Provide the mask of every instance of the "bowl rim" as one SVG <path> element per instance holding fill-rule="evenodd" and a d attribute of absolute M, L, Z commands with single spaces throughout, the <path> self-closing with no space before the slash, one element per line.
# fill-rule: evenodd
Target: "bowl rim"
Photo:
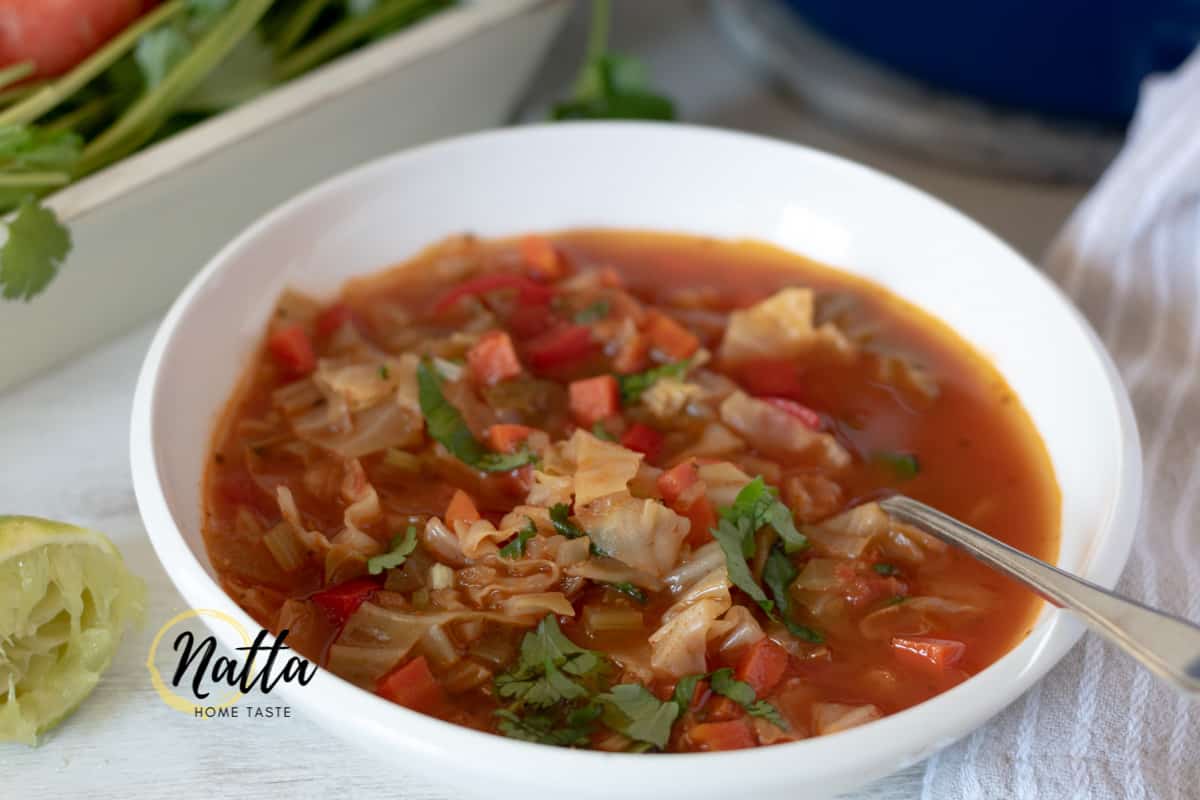
<path fill-rule="evenodd" d="M 861 773 L 863 782 L 924 758 L 978 727 L 1016 699 L 1055 666 L 1082 635 L 1083 625 L 1053 608 L 1039 618 L 1027 636 L 993 664 L 961 684 L 918 705 L 851 730 L 790 743 L 733 752 L 672 754 L 668 757 L 553 748 L 473 730 L 399 707 L 322 670 L 308 687 L 280 686 L 283 696 L 331 730 L 353 723 L 354 739 L 380 750 L 379 741 L 421 752 L 435 766 L 478 778 L 503 774 L 522 758 L 538 758 L 538 773 L 526 775 L 527 782 L 550 785 L 579 778 L 582 769 L 604 787 L 677 792 L 683 780 L 692 785 L 728 782 L 730 768 L 785 786 L 797 763 L 805 766 L 805 781 L 844 778 L 849 769 Z M 451 156 L 461 148 L 485 147 L 517 137 L 568 137 L 605 131 L 707 139 L 724 147 L 777 148 L 888 184 L 959 219 L 989 246 L 1003 252 L 1012 269 L 1024 270 L 1051 292 L 1054 300 L 1083 333 L 1107 380 L 1109 395 L 1096 400 L 1108 404 L 1115 420 L 1117 493 L 1108 519 L 1086 555 L 1084 577 L 1108 589 L 1115 585 L 1126 563 L 1136 531 L 1142 496 L 1142 453 L 1132 405 L 1112 359 L 1088 322 L 1057 285 L 991 232 L 948 204 L 884 172 L 816 149 L 755 134 L 679 123 L 586 122 L 526 125 L 452 137 L 376 159 L 319 183 L 270 211 L 225 245 L 187 285 L 159 326 L 139 372 L 130 425 L 130 457 L 137 504 L 156 554 L 176 587 L 193 608 L 220 608 L 251 627 L 258 627 L 221 589 L 187 544 L 169 508 L 158 473 L 154 428 L 159 368 L 185 313 L 214 277 L 228 268 L 257 237 L 325 198 L 371 180 L 375 172 L 401 169 L 406 161 Z M 227 631 L 213 630 L 226 646 L 237 645 Z M 487 760 L 461 757 L 476 750 L 488 753 Z"/>

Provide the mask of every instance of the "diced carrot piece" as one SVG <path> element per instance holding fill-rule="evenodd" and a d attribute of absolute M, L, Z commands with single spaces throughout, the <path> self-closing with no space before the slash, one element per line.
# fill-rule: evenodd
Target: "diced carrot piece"
<path fill-rule="evenodd" d="M 268 339 L 268 348 L 273 358 L 289 378 L 303 377 L 315 369 L 316 359 L 312 344 L 303 326 L 298 322 L 278 328 Z"/>
<path fill-rule="evenodd" d="M 912 667 L 940 672 L 956 665 L 962 659 L 967 646 L 961 641 L 924 637 L 893 637 L 891 643 L 892 648 L 898 660 Z"/>
<path fill-rule="evenodd" d="M 679 360 L 689 358 L 699 349 L 700 343 L 698 338 L 672 318 L 659 312 L 650 312 L 645 332 L 653 347 L 673 360 Z"/>
<path fill-rule="evenodd" d="M 444 517 L 445 524 L 453 531 L 456 522 L 460 521 L 470 524 L 480 519 L 480 514 L 472 498 L 465 492 L 461 490 L 456 490 L 447 507 Z"/>
<path fill-rule="evenodd" d="M 376 689 L 378 694 L 398 704 L 423 713 L 433 714 L 444 701 L 445 696 L 442 688 L 431 672 L 424 656 L 420 656 L 388 673 L 378 681 Z"/>
<path fill-rule="evenodd" d="M 379 579 L 364 577 L 342 583 L 313 594 L 310 599 L 316 604 L 326 610 L 339 627 L 380 587 Z"/>
<path fill-rule="evenodd" d="M 664 436 L 659 432 L 641 423 L 635 423 L 620 438 L 621 445 L 631 450 L 642 453 L 648 461 L 653 461 L 661 451 L 664 443 Z"/>
<path fill-rule="evenodd" d="M 535 274 L 543 278 L 554 279 L 561 276 L 563 269 L 559 254 L 552 243 L 545 237 L 531 234 L 523 237 L 520 242 L 520 250 L 522 258 Z"/>
<path fill-rule="evenodd" d="M 686 490 L 699 481 L 699 474 L 695 461 L 689 459 L 662 473 L 657 480 L 657 484 L 659 491 L 667 505 L 674 507 L 676 503 Z"/>
<path fill-rule="evenodd" d="M 502 331 L 488 331 L 469 350 L 467 354 L 468 366 L 476 383 L 488 386 L 519 376 L 523 371 L 511 339 L 507 333 Z"/>
<path fill-rule="evenodd" d="M 739 660 L 736 670 L 736 677 L 751 686 L 759 698 L 766 696 L 776 687 L 785 674 L 789 660 L 789 654 L 784 648 L 768 638 L 763 638 L 750 647 Z"/>
<path fill-rule="evenodd" d="M 716 722 L 742 719 L 747 715 L 742 706 L 728 697 L 716 696 L 710 703 L 706 712 L 706 719 Z"/>
<path fill-rule="evenodd" d="M 517 451 L 521 445 L 536 429 L 524 425 L 499 423 L 489 427 L 486 432 L 486 437 L 489 447 L 494 451 L 504 453 L 512 453 Z"/>
<path fill-rule="evenodd" d="M 707 680 L 699 680 L 696 684 L 689 706 L 689 710 L 696 711 L 702 708 L 711 697 L 711 693 L 709 684 Z"/>
<path fill-rule="evenodd" d="M 820 415 L 810 408 L 796 401 L 787 398 L 777 397 L 763 397 L 762 400 L 798 419 L 810 430 L 818 431 L 823 427 Z"/>
<path fill-rule="evenodd" d="M 744 720 L 732 720 L 728 721 L 701 723 L 690 728 L 687 735 L 699 749 L 711 751 L 722 751 L 751 748 L 757 745 L 755 737 L 748 723 Z"/>
<path fill-rule="evenodd" d="M 347 323 L 353 320 L 353 313 L 349 307 L 342 303 L 336 303 L 323 311 L 317 316 L 314 327 L 317 337 L 327 337 L 331 335 Z"/>
<path fill-rule="evenodd" d="M 717 523 L 716 514 L 711 502 L 707 496 L 702 494 L 681 513 L 690 520 L 689 534 L 686 541 L 693 547 L 699 547 L 713 540 L 711 529 L 716 527 Z"/>
<path fill-rule="evenodd" d="M 565 325 L 537 337 L 526 346 L 526 353 L 530 364 L 537 370 L 550 370 L 582 361 L 596 349 L 589 327 L 581 325 Z"/>
<path fill-rule="evenodd" d="M 571 382 L 568 387 L 568 406 L 574 420 L 581 426 L 589 429 L 597 422 L 618 414 L 620 410 L 620 398 L 619 387 L 615 377 L 608 375 L 601 375 L 595 377 Z"/>

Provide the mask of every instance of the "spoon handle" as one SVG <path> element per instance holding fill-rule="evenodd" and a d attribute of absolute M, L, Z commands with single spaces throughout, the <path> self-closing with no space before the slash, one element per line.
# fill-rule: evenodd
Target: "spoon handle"
<path fill-rule="evenodd" d="M 979 560 L 1021 582 L 1053 604 L 1077 612 L 1093 628 L 1132 656 L 1153 672 L 1187 693 L 1200 697 L 1200 627 L 1186 620 L 1148 607 L 1108 591 L 1017 550 L 925 504 L 908 497 L 897 495 L 880 501 L 880 506 L 899 521 L 911 524 L 942 540 L 960 547 Z"/>

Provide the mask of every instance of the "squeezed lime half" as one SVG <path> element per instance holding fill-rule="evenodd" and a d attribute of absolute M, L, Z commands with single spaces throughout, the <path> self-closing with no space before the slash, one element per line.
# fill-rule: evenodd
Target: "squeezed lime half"
<path fill-rule="evenodd" d="M 32 517 L 0 516 L 0 740 L 36 744 L 38 736 L 65 718 L 88 696 L 110 664 L 125 628 L 144 613 L 145 585 L 127 569 L 118 550 L 107 538 L 97 532 L 57 522 Z"/>

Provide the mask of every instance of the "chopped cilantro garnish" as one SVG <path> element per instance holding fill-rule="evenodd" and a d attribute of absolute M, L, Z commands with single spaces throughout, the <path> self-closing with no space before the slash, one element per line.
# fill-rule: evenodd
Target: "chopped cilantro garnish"
<path fill-rule="evenodd" d="M 552 523 L 557 533 L 569 539 L 579 538 L 586 535 L 586 532 L 570 521 L 570 507 L 565 503 L 559 503 L 551 506 L 549 514 Z"/>
<path fill-rule="evenodd" d="M 614 687 L 608 692 L 596 696 L 596 700 L 603 705 L 603 721 L 610 728 L 636 741 L 646 743 L 661 749 L 665 747 L 670 737 L 672 725 L 680 713 L 680 707 L 673 702 L 660 700 L 641 684 L 621 684 Z"/>
<path fill-rule="evenodd" d="M 527 449 L 510 454 L 488 452 L 474 437 L 457 408 L 447 400 L 442 392 L 440 379 L 428 361 L 423 360 L 417 368 L 420 407 L 430 435 L 461 461 L 482 471 L 495 472 L 512 470 L 536 460 L 536 455 Z"/>
<path fill-rule="evenodd" d="M 874 461 L 890 469 L 896 478 L 902 480 L 908 480 L 917 476 L 920 472 L 920 462 L 915 454 L 900 452 L 881 451 L 874 454 Z"/>
<path fill-rule="evenodd" d="M 404 535 L 393 537 L 388 552 L 372 557 L 367 562 L 368 574 L 377 575 L 385 570 L 401 566 L 416 548 L 417 542 L 417 530 L 415 526 L 409 525 Z"/>
<path fill-rule="evenodd" d="M 893 576 L 899 573 L 899 569 L 895 565 L 881 562 L 873 565 L 873 570 L 878 574 L 882 576 Z"/>
<path fill-rule="evenodd" d="M 788 588 L 799 572 L 780 544 L 776 543 L 769 555 L 763 570 L 763 580 L 771 594 L 780 619 L 789 632 L 799 638 L 812 643 L 820 643 L 824 641 L 823 635 L 818 631 L 795 622 L 791 615 L 791 601 Z"/>
<path fill-rule="evenodd" d="M 774 489 L 766 485 L 760 475 L 743 487 L 736 497 L 733 505 L 720 511 L 721 518 L 736 522 L 743 518 L 748 519 L 752 530 L 756 531 L 764 525 L 769 525 L 782 537 L 787 554 L 793 553 L 808 547 L 808 539 L 795 528 L 793 517 L 789 508 L 777 499 Z"/>
<path fill-rule="evenodd" d="M 721 668 L 711 673 L 709 677 L 711 687 L 713 691 L 734 701 L 752 716 L 763 718 L 781 728 L 787 729 L 788 725 L 773 705 L 764 700 L 757 698 L 753 688 L 748 684 L 733 678 L 733 670 L 729 668 Z"/>
<path fill-rule="evenodd" d="M 529 539 L 537 535 L 538 531 L 533 521 L 527 518 L 528 524 L 526 528 L 522 529 L 507 543 L 499 550 L 499 554 L 502 558 L 515 559 L 524 555 L 526 543 Z"/>
<path fill-rule="evenodd" d="M 21 201 L 14 216 L 7 224 L 7 238 L 0 247 L 0 286 L 6 299 L 29 300 L 42 291 L 53 279 L 71 248 L 71 233 L 59 222 L 53 213 L 45 208 L 31 195 L 27 195 Z"/>
<path fill-rule="evenodd" d="M 588 324 L 603 319 L 608 316 L 610 309 L 610 304 L 607 300 L 601 299 L 590 304 L 576 313 L 574 317 L 575 322 L 581 324 Z"/>
<path fill-rule="evenodd" d="M 641 395 L 659 380 L 665 378 L 680 378 L 686 375 L 692 364 L 691 360 L 683 360 L 651 368 L 642 372 L 617 376 L 620 389 L 621 400 L 624 405 L 629 405 L 635 403 L 640 399 Z"/>
<path fill-rule="evenodd" d="M 640 604 L 646 604 L 648 601 L 646 594 L 639 588 L 628 582 L 618 582 L 609 584 L 612 589 L 628 596 Z"/>
<path fill-rule="evenodd" d="M 388 380 L 390 377 L 390 371 L 388 366 L 385 364 L 380 366 L 378 371 L 379 377 L 383 380 Z"/>
<path fill-rule="evenodd" d="M 742 517 L 736 524 L 728 519 L 722 519 L 711 532 L 719 544 L 725 556 L 727 571 L 731 582 L 757 602 L 767 614 L 772 614 L 774 605 L 755 581 L 747 561 L 747 556 L 753 554 L 754 529 L 750 527 L 750 521 Z"/>
<path fill-rule="evenodd" d="M 605 428 L 602 421 L 596 421 L 592 428 L 592 433 L 595 437 L 604 441 L 615 442 L 616 438 Z"/>

